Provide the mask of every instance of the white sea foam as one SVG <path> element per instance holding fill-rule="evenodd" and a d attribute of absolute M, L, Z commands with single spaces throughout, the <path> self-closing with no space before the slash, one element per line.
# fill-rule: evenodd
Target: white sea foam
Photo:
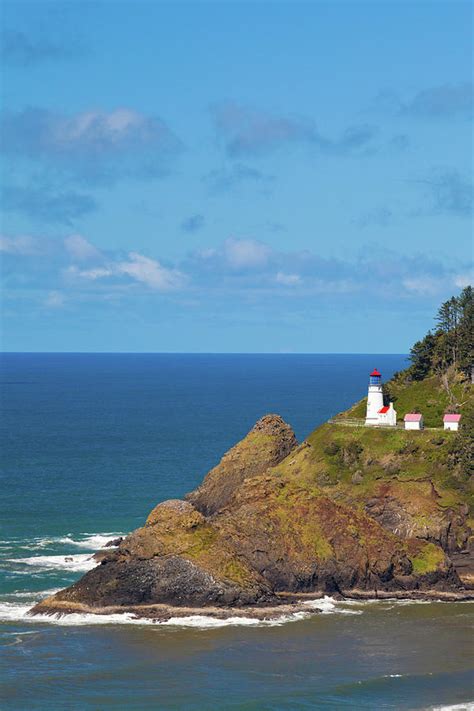
<path fill-rule="evenodd" d="M 224 619 L 220 619 L 209 616 L 201 615 L 192 615 L 184 617 L 173 617 L 166 621 L 159 623 L 164 626 L 191 627 L 201 629 L 207 629 L 220 628 L 230 626 L 242 626 L 246 627 L 279 626 L 292 622 L 304 619 L 310 616 L 310 613 L 302 612 L 297 612 L 279 617 L 261 620 L 255 618 L 234 616 Z"/>
<path fill-rule="evenodd" d="M 119 613 L 106 615 L 75 613 L 64 615 L 29 615 L 31 605 L 8 602 L 0 602 L 0 622 L 45 623 L 63 626 L 120 625 L 139 625 L 163 627 L 178 627 L 203 629 L 212 629 L 233 626 L 253 627 L 266 626 L 278 626 L 291 622 L 307 618 L 311 613 L 299 612 L 273 619 L 260 620 L 255 618 L 234 616 L 224 619 L 218 619 L 210 616 L 200 615 L 191 615 L 183 617 L 173 617 L 165 621 L 157 621 L 150 619 L 138 618 L 131 613 Z"/>
<path fill-rule="evenodd" d="M 57 539 L 57 542 L 91 550 L 96 550 L 104 547 L 110 542 L 123 535 L 120 533 L 95 533 L 93 534 L 81 534 L 87 537 L 80 539 L 75 539 L 70 536 L 62 537 Z"/>
<path fill-rule="evenodd" d="M 60 591 L 63 588 L 52 588 L 47 590 L 37 591 L 15 591 L 11 593 L 7 593 L 6 596 L 9 598 L 17 598 L 28 599 L 33 601 L 37 601 L 43 599 Z"/>
<path fill-rule="evenodd" d="M 352 610 L 346 609 L 347 601 L 341 602 L 327 596 L 320 599 L 307 601 L 303 604 L 308 609 L 263 620 L 250 617 L 232 616 L 224 619 L 220 619 L 207 615 L 190 615 L 182 617 L 176 616 L 164 621 L 158 621 L 150 619 L 138 618 L 132 613 L 116 613 L 107 615 L 84 613 L 75 613 L 64 615 L 38 615 L 32 616 L 28 614 L 34 602 L 55 593 L 58 589 L 49 589 L 32 593 L 17 592 L 9 595 L 21 598 L 31 595 L 29 605 L 22 602 L 6 601 L 0 602 L 0 621 L 31 623 L 44 623 L 63 626 L 125 625 L 192 628 L 206 630 L 228 627 L 270 627 L 281 626 L 289 623 L 308 619 L 318 612 L 324 614 L 363 614 L 363 610 Z M 428 711 L 474 711 L 474 703 L 466 704 L 431 707 Z M 389 677 L 397 678 L 402 675 L 393 674 Z M 367 601 L 362 601 L 357 603 L 365 606 Z"/>
<path fill-rule="evenodd" d="M 9 540 L 0 540 L 0 548 L 7 550 L 13 548 L 19 548 L 29 550 L 43 549 L 52 546 L 63 545 L 74 546 L 94 551 L 104 547 L 111 541 L 117 538 L 122 537 L 127 534 L 119 532 L 101 532 L 97 533 L 85 533 L 75 534 L 69 533 L 64 536 L 53 536 L 26 538 L 16 538 Z"/>
<path fill-rule="evenodd" d="M 23 619 L 31 608 L 31 603 L 30 605 L 11 602 L 2 601 L 0 604 L 0 622 L 15 621 L 19 621 Z"/>
<path fill-rule="evenodd" d="M 328 597 L 319 600 L 309 601 L 305 604 L 309 610 L 300 611 L 262 620 L 255 618 L 235 615 L 224 619 L 220 619 L 207 615 L 190 615 L 181 617 L 177 616 L 164 621 L 157 621 L 150 619 L 138 618 L 132 613 L 118 613 L 106 615 L 83 613 L 75 613 L 64 615 L 38 615 L 32 616 L 28 614 L 35 599 L 28 604 L 8 601 L 0 602 L 0 621 L 35 623 L 45 623 L 64 626 L 107 625 L 141 625 L 163 627 L 171 627 L 192 628 L 205 630 L 227 627 L 274 627 L 310 618 L 317 611 L 327 614 L 355 614 L 341 609 L 337 602 Z M 54 592 L 53 590 L 46 590 L 35 594 L 36 600 L 41 599 Z M 23 594 L 19 592 L 18 597 Z"/>
<path fill-rule="evenodd" d="M 458 704 L 450 705 L 445 705 L 430 707 L 428 711 L 474 711 L 474 701 L 472 702 L 467 702 Z"/>
<path fill-rule="evenodd" d="M 76 554 L 72 555 L 31 556 L 31 557 L 8 559 L 8 562 L 13 563 L 30 566 L 43 570 L 65 570 L 75 572 L 85 572 L 95 567 L 98 563 L 88 554 Z"/>
<path fill-rule="evenodd" d="M 310 600 L 303 603 L 312 610 L 318 611 L 323 614 L 333 614 L 335 613 L 351 615 L 357 615 L 362 614 L 362 610 L 345 609 L 346 602 L 341 603 L 328 596 L 325 596 L 320 599 Z"/>

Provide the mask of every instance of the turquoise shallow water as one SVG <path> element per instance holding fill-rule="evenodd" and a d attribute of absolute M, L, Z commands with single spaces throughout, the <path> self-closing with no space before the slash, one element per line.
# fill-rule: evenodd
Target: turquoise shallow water
<path fill-rule="evenodd" d="M 215 627 L 210 620 L 187 619 L 184 624 L 144 625 L 125 619 L 92 620 L 84 616 L 60 620 L 30 619 L 24 615 L 31 604 L 49 591 L 69 584 L 91 565 L 90 554 L 112 537 L 141 525 L 149 510 L 160 500 L 181 496 L 198 484 L 205 472 L 266 412 L 278 412 L 293 425 L 300 440 L 314 427 L 364 394 L 368 372 L 376 365 L 387 378 L 404 364 L 404 356 L 316 356 L 52 355 L 10 354 L 1 356 L 2 463 L 0 513 L 0 583 L 1 709 L 100 709 L 108 707 L 142 709 L 304 709 L 308 708 L 417 709 L 463 704 L 472 698 L 472 606 L 467 603 L 385 603 L 342 604 L 326 599 L 307 614 L 278 625 L 232 624 Z"/>

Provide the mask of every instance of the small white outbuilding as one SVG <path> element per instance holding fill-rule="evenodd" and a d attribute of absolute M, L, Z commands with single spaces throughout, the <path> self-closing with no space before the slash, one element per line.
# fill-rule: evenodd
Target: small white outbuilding
<path fill-rule="evenodd" d="M 457 431 L 459 427 L 461 416 L 460 414 L 449 413 L 444 415 L 443 420 L 444 426 L 444 430 L 448 430 Z"/>
<path fill-rule="evenodd" d="M 421 413 L 407 413 L 404 418 L 405 430 L 421 430 L 424 426 L 423 417 Z"/>
<path fill-rule="evenodd" d="M 378 410 L 378 423 L 381 425 L 396 426 L 396 420 L 397 414 L 393 406 L 393 402 L 391 402 L 387 405 Z"/>

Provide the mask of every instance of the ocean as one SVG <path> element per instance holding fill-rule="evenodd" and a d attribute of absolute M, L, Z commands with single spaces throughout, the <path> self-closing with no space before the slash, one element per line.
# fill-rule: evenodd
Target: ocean
<path fill-rule="evenodd" d="M 204 355 L 146 354 L 1 354 L 0 607 L 0 710 L 17 709 L 236 709 L 243 710 L 316 709 L 474 709 L 472 662 L 472 603 L 338 602 L 328 597 L 279 623 L 190 617 L 161 624 L 134 621 L 130 616 L 98 617 L 79 615 L 61 618 L 29 618 L 26 611 L 35 601 L 75 580 L 92 565 L 90 554 L 115 537 L 142 525 L 151 508 L 162 500 L 181 497 L 196 486 L 227 449 L 239 440 L 264 413 L 277 412 L 293 426 L 300 441 L 315 427 L 365 394 L 369 370 L 378 367 L 385 380 L 407 363 L 404 355 Z"/>

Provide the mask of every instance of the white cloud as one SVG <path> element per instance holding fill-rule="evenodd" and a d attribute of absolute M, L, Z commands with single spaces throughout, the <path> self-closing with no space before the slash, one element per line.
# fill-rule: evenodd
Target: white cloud
<path fill-rule="evenodd" d="M 64 245 L 66 249 L 73 258 L 80 261 L 84 260 L 100 258 L 101 254 L 92 244 L 79 234 L 67 236 L 64 240 Z"/>
<path fill-rule="evenodd" d="M 462 289 L 474 283 L 474 275 L 467 273 L 465 274 L 460 274 L 455 276 L 454 281 L 455 286 Z"/>
<path fill-rule="evenodd" d="M 71 117 L 55 117 L 50 126 L 50 140 L 58 149 L 66 150 L 68 146 L 73 146 L 81 142 L 97 142 L 106 143 L 110 147 L 114 144 L 118 145 L 129 139 L 145 141 L 155 133 L 154 139 L 163 130 L 159 122 L 128 108 L 120 108 L 111 112 L 99 111 L 88 111 L 77 114 Z"/>
<path fill-rule="evenodd" d="M 196 255 L 200 258 L 204 260 L 208 260 L 214 258 L 217 254 L 217 250 L 213 248 L 206 248 L 196 251 Z"/>
<path fill-rule="evenodd" d="M 8 237 L 6 236 L 0 235 L 0 252 L 19 255 L 32 255 L 36 254 L 40 251 L 37 240 L 29 236 Z"/>
<path fill-rule="evenodd" d="M 223 253 L 228 265 L 235 269 L 260 267 L 265 265 L 268 261 L 272 251 L 267 245 L 252 239 L 243 239 L 229 238 L 224 242 L 223 249 Z"/>
<path fill-rule="evenodd" d="M 106 277 L 113 276 L 114 272 L 113 268 L 105 267 L 97 267 L 89 269 L 81 270 L 74 266 L 70 266 L 66 271 L 66 273 L 73 276 L 77 276 L 87 280 L 94 280 Z"/>
<path fill-rule="evenodd" d="M 301 284 L 302 280 L 299 274 L 279 272 L 276 275 L 276 279 L 277 283 L 287 286 L 295 286 Z"/>
<path fill-rule="evenodd" d="M 65 299 L 64 295 L 58 291 L 50 291 L 44 301 L 44 305 L 49 308 L 60 308 L 64 305 Z"/>
<path fill-rule="evenodd" d="M 68 115 L 35 107 L 29 107 L 20 111 L 4 111 L 0 113 L 0 125 L 3 138 L 2 152 L 13 159 L 18 155 L 36 161 L 49 177 L 52 168 L 63 172 L 67 177 L 88 184 L 110 184 L 129 177 L 148 180 L 161 177 L 168 172 L 170 163 L 181 151 L 182 143 L 163 120 L 156 116 L 142 114 L 129 108 L 120 108 L 110 111 L 93 109 Z M 62 173 L 59 177 L 62 183 Z"/>
<path fill-rule="evenodd" d="M 116 269 L 120 273 L 128 275 L 134 279 L 154 289 L 164 291 L 177 289 L 184 285 L 184 275 L 176 269 L 169 269 L 163 266 L 159 261 L 146 257 L 135 252 L 129 253 L 129 261 L 121 262 L 116 265 Z"/>
<path fill-rule="evenodd" d="M 178 289 L 184 286 L 186 279 L 184 274 L 176 269 L 169 269 L 165 267 L 158 261 L 135 252 L 129 252 L 128 260 L 113 262 L 88 269 L 80 269 L 76 266 L 69 267 L 66 271 L 67 275 L 93 281 L 104 278 L 126 276 L 153 289 L 160 291 L 169 291 Z"/>
<path fill-rule="evenodd" d="M 403 280 L 402 284 L 405 289 L 411 292 L 414 292 L 420 295 L 433 295 L 439 292 L 440 286 L 440 280 L 431 277 L 423 276 L 412 278 L 407 278 Z"/>

